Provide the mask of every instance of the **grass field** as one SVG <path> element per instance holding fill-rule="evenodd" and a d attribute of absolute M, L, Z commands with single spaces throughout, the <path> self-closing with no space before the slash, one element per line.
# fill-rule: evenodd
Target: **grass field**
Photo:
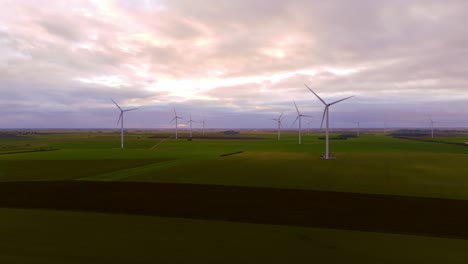
<path fill-rule="evenodd" d="M 168 139 L 170 133 L 133 132 L 126 136 L 126 150 L 119 149 L 119 134 L 108 131 L 100 133 L 96 131 L 60 132 L 51 131 L 33 135 L 0 136 L 0 182 L 51 181 L 107 181 L 197 184 L 328 191 L 442 198 L 468 200 L 468 146 L 394 138 L 388 135 L 365 134 L 358 138 L 330 141 L 331 151 L 338 157 L 333 160 L 323 160 L 324 141 L 317 138 L 322 134 L 303 134 L 303 145 L 297 145 L 297 133 L 283 133 L 281 141 L 277 141 L 275 132 L 245 132 L 229 137 L 213 131 L 204 139 L 197 133 L 192 141 Z M 113 257 L 122 263 L 148 263 L 155 259 L 170 262 L 190 262 L 194 259 L 207 263 L 260 263 L 284 263 L 315 259 L 323 263 L 355 262 L 360 263 L 462 263 L 466 256 L 467 240 L 287 226 L 265 225 L 143 216 L 17 209 L 0 209 L 3 223 L 0 234 L 8 239 L 1 241 L 0 263 L 110 263 Z M 436 140 L 452 143 L 468 142 L 468 135 L 453 137 L 443 137 Z"/>
<path fill-rule="evenodd" d="M 21 263 L 42 263 L 46 264 L 77 263 L 299 263 L 305 262 L 330 263 L 465 263 L 468 253 L 468 241 L 438 238 L 312 228 L 236 223 L 141 216 L 35 210 L 13 209 L 0 209 L 0 233 L 2 237 L 0 241 L 0 262 L 12 264 Z"/>
<path fill-rule="evenodd" d="M 265 138 L 258 140 L 223 140 L 221 134 L 219 140 L 209 140 L 197 139 L 190 141 L 183 139 L 176 141 L 172 139 L 161 142 L 160 138 L 150 138 L 150 134 L 134 134 L 126 137 L 126 150 L 118 149 L 119 143 L 118 134 L 112 133 L 93 134 L 83 133 L 29 135 L 20 140 L 0 140 L 0 145 L 19 146 L 28 145 L 32 148 L 43 147 L 52 147 L 60 150 L 0 155 L 0 181 L 47 180 L 72 180 L 141 181 L 250 186 L 391 194 L 415 196 L 468 199 L 466 175 L 468 175 L 468 167 L 465 165 L 468 157 L 468 147 L 427 142 L 420 142 L 379 135 L 365 135 L 359 138 L 331 141 L 331 149 L 336 155 L 338 159 L 325 161 L 320 158 L 324 148 L 324 140 L 318 140 L 318 134 L 304 135 L 302 146 L 297 144 L 297 135 L 293 133 L 283 134 L 283 140 L 276 142 L 274 133 L 254 133 L 242 134 L 243 137 Z M 239 151 L 243 153 L 222 157 L 220 155 Z M 468 136 L 457 138 L 461 142 L 468 141 Z"/>

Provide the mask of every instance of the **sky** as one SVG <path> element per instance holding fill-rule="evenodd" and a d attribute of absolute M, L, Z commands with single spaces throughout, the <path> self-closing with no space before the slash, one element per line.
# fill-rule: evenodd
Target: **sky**
<path fill-rule="evenodd" d="M 305 126 L 319 128 L 324 106 L 303 84 L 307 85 L 326 101 L 330 102 L 349 96 L 356 96 L 330 107 L 331 126 L 338 128 L 354 127 L 357 121 L 367 128 L 391 127 L 430 128 L 429 116 L 435 121 L 437 127 L 468 127 L 468 27 L 466 23 L 468 0 L 398 0 L 386 1 L 364 0 L 299 0 L 295 1 L 267 0 L 222 0 L 218 1 L 194 0 L 35 0 L 0 0 L 0 105 L 2 109 L 0 128 L 116 128 L 119 111 L 110 98 L 114 99 L 123 108 L 140 108 L 125 114 L 125 126 L 131 128 L 169 128 L 175 107 L 178 115 L 196 120 L 206 119 L 207 128 L 275 128 L 275 119 L 284 111 L 284 127 L 289 128 L 297 115 L 293 100 L 302 113 L 313 117 L 303 121 Z"/>

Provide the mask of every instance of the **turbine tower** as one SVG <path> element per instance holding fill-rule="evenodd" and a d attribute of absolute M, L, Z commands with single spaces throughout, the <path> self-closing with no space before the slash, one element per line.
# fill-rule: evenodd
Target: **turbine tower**
<path fill-rule="evenodd" d="M 433 140 L 434 136 L 434 123 L 436 123 L 431 117 L 430 115 L 429 118 L 431 125 L 431 137 Z"/>
<path fill-rule="evenodd" d="M 205 136 L 205 129 L 206 123 L 206 119 L 205 118 L 201 121 L 202 125 L 202 135 Z"/>
<path fill-rule="evenodd" d="M 278 141 L 280 140 L 281 134 L 282 121 L 282 117 L 284 113 L 283 111 L 278 118 L 270 119 L 276 121 L 278 124 L 278 128 L 277 133 Z"/>
<path fill-rule="evenodd" d="M 184 119 L 184 118 L 177 115 L 175 108 L 173 109 L 174 111 L 174 117 L 171 121 L 170 123 L 173 123 L 171 122 L 175 121 L 175 138 L 177 141 L 178 137 L 178 119 Z"/>
<path fill-rule="evenodd" d="M 353 123 L 357 124 L 357 137 L 360 137 L 360 122 L 358 121 Z"/>
<path fill-rule="evenodd" d="M 354 96 L 347 97 L 333 102 L 328 104 L 321 98 L 309 87 L 305 84 L 305 85 L 325 106 L 322 118 L 321 127 L 322 129 L 324 120 L 326 117 L 326 146 L 325 159 L 329 159 L 330 158 L 329 153 L 329 107 L 340 102 L 348 99 L 353 97 Z"/>
<path fill-rule="evenodd" d="M 297 117 L 291 126 L 291 127 L 295 124 L 298 119 L 299 121 L 299 144 L 301 144 L 301 121 L 302 117 L 311 117 L 313 116 L 305 115 L 301 114 L 294 100 L 293 102 L 294 104 L 298 115 L 297 116 Z"/>
<path fill-rule="evenodd" d="M 112 102 L 117 106 L 120 111 L 119 120 L 118 118 L 117 125 L 120 123 L 121 125 L 121 149 L 125 148 L 124 147 L 124 112 L 126 112 L 138 109 L 139 108 L 123 109 L 111 98 Z"/>

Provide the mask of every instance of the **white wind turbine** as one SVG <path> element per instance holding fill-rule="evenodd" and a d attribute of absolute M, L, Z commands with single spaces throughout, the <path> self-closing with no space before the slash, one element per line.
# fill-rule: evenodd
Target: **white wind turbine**
<path fill-rule="evenodd" d="M 138 109 L 139 108 L 123 109 L 111 98 L 112 102 L 117 106 L 120 111 L 119 120 L 118 118 L 117 125 L 118 125 L 120 121 L 121 127 L 121 147 L 123 150 L 124 146 L 124 112 L 126 112 Z"/>
<path fill-rule="evenodd" d="M 358 121 L 356 122 L 352 122 L 356 124 L 357 124 L 357 137 L 361 136 L 360 135 L 360 122 Z"/>
<path fill-rule="evenodd" d="M 291 126 L 291 127 L 295 124 L 298 119 L 299 121 L 299 144 L 301 144 L 301 121 L 302 117 L 311 117 L 313 116 L 305 115 L 301 114 L 295 102 L 296 101 L 293 101 L 298 115 L 297 116 L 297 117 Z"/>
<path fill-rule="evenodd" d="M 205 129 L 206 123 L 206 119 L 205 118 L 201 121 L 202 125 L 202 135 L 205 136 Z"/>
<path fill-rule="evenodd" d="M 174 117 L 171 121 L 170 123 L 173 123 L 171 122 L 175 121 L 175 138 L 177 141 L 178 137 L 178 119 L 184 119 L 184 118 L 177 115 L 175 108 L 174 109 Z"/>
<path fill-rule="evenodd" d="M 189 114 L 190 119 L 186 122 L 189 124 L 190 124 L 190 138 L 192 138 L 192 130 L 193 132 L 192 128 L 192 124 L 196 122 L 197 121 L 192 120 L 191 114 Z"/>
<path fill-rule="evenodd" d="M 278 140 L 280 140 L 281 135 L 282 119 L 283 121 L 282 117 L 284 113 L 283 111 L 278 118 L 270 119 L 276 121 L 278 125 L 278 130 L 277 132 L 278 136 Z"/>
<path fill-rule="evenodd" d="M 434 138 L 434 123 L 435 123 L 437 122 L 433 121 L 432 117 L 430 115 L 429 118 L 431 125 L 431 138 Z"/>
<path fill-rule="evenodd" d="M 328 104 L 321 98 L 309 87 L 305 84 L 306 87 L 322 102 L 325 106 L 322 118 L 321 127 L 322 129 L 324 120 L 326 117 L 326 146 L 325 159 L 329 159 L 330 158 L 329 153 L 329 107 L 335 104 L 353 97 L 354 96 L 347 97 L 333 102 Z"/>

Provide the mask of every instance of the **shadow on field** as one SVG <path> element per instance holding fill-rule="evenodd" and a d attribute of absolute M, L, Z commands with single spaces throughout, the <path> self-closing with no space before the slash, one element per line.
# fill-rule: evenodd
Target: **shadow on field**
<path fill-rule="evenodd" d="M 110 182 L 87 182 L 66 181 L 62 182 L 14 182 L 0 183 L 0 207 L 21 208 L 36 208 L 113 213 L 135 214 L 242 222 L 331 228 L 367 231 L 408 234 L 468 239 L 468 201 L 458 200 L 380 195 L 299 190 L 188 184 Z"/>

